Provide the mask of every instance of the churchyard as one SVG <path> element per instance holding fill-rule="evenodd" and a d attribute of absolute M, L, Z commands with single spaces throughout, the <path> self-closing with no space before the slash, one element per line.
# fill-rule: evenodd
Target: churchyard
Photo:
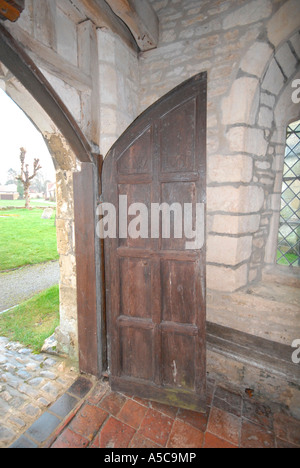
<path fill-rule="evenodd" d="M 24 282 L 29 281 L 27 277 L 29 273 L 23 268 L 29 265 L 34 265 L 46 263 L 58 260 L 55 218 L 55 205 L 45 216 L 49 219 L 44 219 L 45 209 L 33 207 L 41 201 L 32 202 L 33 209 L 28 210 L 17 207 L 19 201 L 14 201 L 15 206 L 8 209 L 0 210 L 0 280 L 13 271 L 24 270 Z M 21 343 L 32 348 L 35 352 L 39 352 L 45 339 L 52 334 L 59 323 L 59 289 L 58 284 L 32 297 L 16 307 L 0 315 L 0 335 Z M 19 288 L 23 288 L 22 281 Z M 35 281 L 34 275 L 31 281 Z"/>

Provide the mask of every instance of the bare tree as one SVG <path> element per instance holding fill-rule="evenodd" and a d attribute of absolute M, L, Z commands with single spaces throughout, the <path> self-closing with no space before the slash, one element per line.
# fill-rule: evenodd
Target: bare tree
<path fill-rule="evenodd" d="M 34 159 L 33 169 L 33 173 L 30 177 L 29 169 L 29 165 L 25 163 L 26 151 L 24 148 L 20 148 L 21 173 L 21 175 L 17 177 L 17 180 L 21 181 L 24 187 L 25 205 L 25 209 L 30 209 L 30 196 L 29 191 L 31 184 L 32 181 L 36 176 L 38 172 L 42 168 L 39 163 L 39 159 Z"/>

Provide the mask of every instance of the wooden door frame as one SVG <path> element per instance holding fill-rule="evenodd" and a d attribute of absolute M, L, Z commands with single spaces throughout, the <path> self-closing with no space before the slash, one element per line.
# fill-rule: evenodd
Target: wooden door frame
<path fill-rule="evenodd" d="M 105 339 L 101 334 L 101 330 L 105 330 L 102 318 L 103 295 L 101 262 L 101 245 L 96 235 L 96 209 L 101 191 L 99 174 L 102 164 L 102 158 L 98 155 L 92 154 L 91 147 L 77 123 L 63 102 L 30 57 L 4 26 L 0 24 L 0 60 L 10 71 L 39 104 L 57 127 L 75 155 L 82 164 L 82 171 L 74 174 L 74 201 L 77 283 L 78 344 L 79 350 L 79 367 L 81 372 L 94 375 L 99 377 L 106 368 L 105 347 Z"/>

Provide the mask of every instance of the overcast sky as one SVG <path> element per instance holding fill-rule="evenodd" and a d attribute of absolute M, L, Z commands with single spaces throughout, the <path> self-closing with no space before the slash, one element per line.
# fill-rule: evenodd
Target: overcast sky
<path fill-rule="evenodd" d="M 20 174 L 20 148 L 24 147 L 27 151 L 26 161 L 30 164 L 30 172 L 32 172 L 34 158 L 39 158 L 42 168 L 41 172 L 43 173 L 46 180 L 55 181 L 55 175 L 54 166 L 46 145 L 41 135 L 19 107 L 0 89 L 0 185 L 6 183 L 7 179 L 7 172 L 11 167 Z"/>

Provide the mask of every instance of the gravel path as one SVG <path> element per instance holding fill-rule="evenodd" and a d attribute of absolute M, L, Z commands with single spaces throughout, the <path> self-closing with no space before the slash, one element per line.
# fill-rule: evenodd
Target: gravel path
<path fill-rule="evenodd" d="M 59 261 L 29 266 L 27 266 L 17 270 L 6 273 L 0 273 L 0 313 L 15 306 L 28 299 L 34 295 L 59 283 Z"/>

